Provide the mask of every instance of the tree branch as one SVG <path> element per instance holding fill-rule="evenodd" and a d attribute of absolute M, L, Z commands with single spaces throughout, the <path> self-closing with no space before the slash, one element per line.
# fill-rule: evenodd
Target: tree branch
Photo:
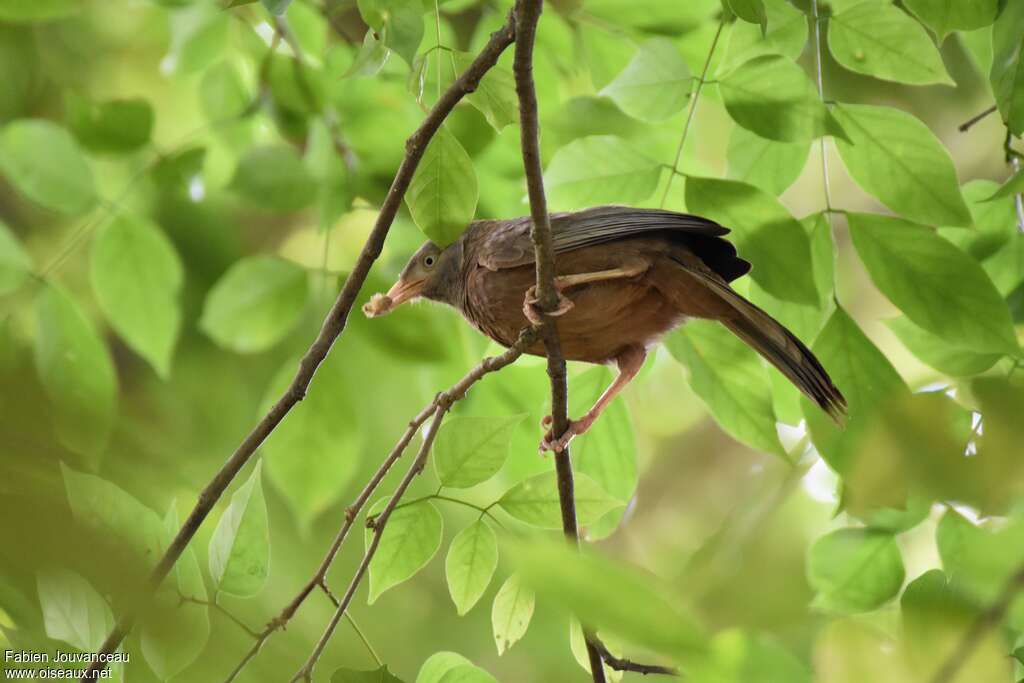
<path fill-rule="evenodd" d="M 555 261 L 540 158 L 538 108 L 533 76 L 533 55 L 537 26 L 543 7 L 543 0 L 518 0 L 514 10 L 517 39 L 514 54 L 514 72 L 520 112 L 521 146 L 532 219 L 531 236 L 535 250 L 537 299 L 541 310 L 541 335 L 545 345 L 552 396 L 551 414 L 552 418 L 551 433 L 556 439 L 568 430 L 566 362 L 561 349 L 556 324 L 547 314 L 557 308 L 559 295 L 555 286 Z M 572 465 L 569 450 L 567 446 L 554 454 L 564 533 L 571 543 L 578 545 L 579 540 L 576 517 Z M 593 683 L 605 683 L 603 660 L 591 634 L 584 632 Z"/>
<path fill-rule="evenodd" d="M 514 24 L 511 16 L 504 26 L 493 34 L 489 41 L 467 70 L 448 88 L 418 128 L 406 141 L 406 153 L 383 203 L 375 225 L 342 289 L 327 316 L 317 337 L 301 360 L 296 374 L 287 390 L 246 437 L 201 493 L 195 506 L 163 556 L 152 571 L 147 583 L 150 595 L 156 591 L 225 490 L 256 450 L 296 404 L 303 399 L 316 370 L 346 326 L 347 318 L 372 265 L 380 255 L 385 240 L 418 164 L 429 142 L 458 102 L 468 93 L 473 92 L 486 72 L 495 65 L 500 55 L 514 40 Z M 99 653 L 108 655 L 114 652 L 135 624 L 138 606 L 123 613 L 101 647 Z M 98 672 L 106 668 L 106 661 L 96 661 L 83 673 L 82 683 L 94 680 Z"/>
<path fill-rule="evenodd" d="M 951 683 L 988 632 L 1000 624 L 1014 600 L 1024 587 L 1024 566 L 1006 582 L 996 601 L 984 612 L 979 615 L 964 634 L 956 648 L 945 661 L 932 678 L 930 683 Z"/>
<path fill-rule="evenodd" d="M 644 675 L 653 674 L 675 676 L 679 675 L 678 670 L 672 667 L 657 665 L 651 665 L 634 662 L 630 660 L 616 657 L 596 635 L 592 635 L 591 639 L 603 660 L 611 668 L 618 671 L 638 673 Z"/>
<path fill-rule="evenodd" d="M 360 563 L 324 632 L 307 661 L 292 678 L 291 682 L 312 680 L 313 671 L 323 651 L 344 615 L 376 552 L 383 532 L 391 515 L 415 477 L 422 471 L 438 429 L 444 416 L 455 402 L 463 398 L 471 386 L 487 374 L 497 371 L 512 363 L 521 356 L 526 348 L 536 340 L 538 331 L 534 328 L 527 328 L 513 345 L 500 355 L 486 358 L 450 389 L 439 394 L 411 424 L 409 430 L 415 433 L 414 425 L 424 415 L 433 416 L 416 458 L 383 509 L 373 520 L 373 536 Z M 335 542 L 321 566 L 321 572 L 326 573 L 341 541 Z M 355 517 L 348 509 L 339 539 L 343 539 Z M 407 444 L 411 437 L 408 430 L 399 445 L 404 449 L 403 441 Z M 322 585 L 322 575 L 319 580 L 315 575 L 312 585 Z M 305 597 L 302 593 L 292 604 L 300 604 Z M 255 656 L 251 650 L 241 666 Z M 384 476 L 379 472 L 374 478 L 378 482 Z"/>

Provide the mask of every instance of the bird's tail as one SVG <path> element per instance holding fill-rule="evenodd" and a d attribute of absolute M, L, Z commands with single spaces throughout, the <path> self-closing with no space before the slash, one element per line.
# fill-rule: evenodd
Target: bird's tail
<path fill-rule="evenodd" d="M 711 290 L 724 306 L 715 306 L 715 318 L 772 364 L 809 398 L 837 422 L 841 422 L 846 413 L 846 400 L 816 357 L 797 337 L 767 313 L 732 289 L 729 285 L 713 275 L 695 271 L 691 268 L 685 269 Z"/>
<path fill-rule="evenodd" d="M 738 315 L 721 319 L 724 325 L 773 365 L 810 399 L 818 405 L 837 422 L 841 422 L 846 413 L 846 400 L 813 353 L 794 335 L 781 324 L 761 309 L 730 289 L 729 304 L 737 311 Z"/>

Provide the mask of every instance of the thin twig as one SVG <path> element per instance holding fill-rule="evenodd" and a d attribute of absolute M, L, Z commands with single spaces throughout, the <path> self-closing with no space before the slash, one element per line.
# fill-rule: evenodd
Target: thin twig
<path fill-rule="evenodd" d="M 548 313 L 557 309 L 560 296 L 555 285 L 555 260 L 540 157 L 538 107 L 533 75 L 533 55 L 537 26 L 543 7 L 543 0 L 518 0 L 514 10 L 517 36 L 513 67 L 520 114 L 521 146 L 532 219 L 531 237 L 535 250 L 537 299 L 541 313 L 541 335 L 545 346 L 552 397 L 551 414 L 552 418 L 551 433 L 556 439 L 568 430 L 566 362 L 560 346 L 557 328 Z M 555 451 L 555 461 L 564 534 L 576 546 L 579 542 L 575 506 L 572 466 L 568 447 Z M 593 683 L 606 683 L 602 657 L 590 634 L 585 631 L 585 640 Z"/>
<path fill-rule="evenodd" d="M 295 405 L 303 399 L 316 370 L 346 326 L 347 318 L 372 265 L 380 255 L 385 240 L 418 164 L 430 140 L 459 101 L 476 88 L 484 74 L 495 65 L 500 55 L 514 41 L 514 25 L 511 18 L 491 38 L 467 70 L 448 88 L 418 128 L 406 141 L 406 153 L 382 205 L 374 227 L 341 291 L 327 316 L 317 337 L 301 360 L 297 373 L 285 393 L 279 398 L 202 491 L 194 508 L 149 577 L 148 586 L 150 596 L 158 588 L 223 493 L 252 455 Z M 122 614 L 99 650 L 99 654 L 108 655 L 114 652 L 134 625 L 137 615 L 133 609 Z M 83 673 L 82 683 L 90 683 L 106 666 L 106 657 L 101 656 Z"/>
<path fill-rule="evenodd" d="M 992 106 L 959 126 L 958 129 L 961 132 L 966 132 L 975 125 L 986 118 L 993 113 L 997 111 L 997 105 L 992 105 Z"/>
<path fill-rule="evenodd" d="M 216 601 L 205 600 L 183 595 L 179 595 L 179 600 L 181 604 L 187 603 L 210 607 L 217 611 L 227 618 L 253 638 L 259 638 L 260 634 L 248 626 L 243 621 L 221 605 Z"/>
<path fill-rule="evenodd" d="M 995 602 L 986 610 L 978 616 L 964 634 L 957 646 L 932 678 L 930 683 L 951 683 L 988 632 L 1000 624 L 1014 600 L 1024 587 L 1024 566 L 1015 574 L 1009 578 Z"/>
<path fill-rule="evenodd" d="M 669 176 L 659 207 L 664 208 L 668 197 L 672 182 L 679 171 L 679 166 L 684 148 L 695 114 L 702 89 L 707 82 L 706 78 L 718 43 L 725 25 L 724 16 L 717 29 L 701 72 L 701 76 L 697 81 L 691 97 L 690 107 L 681 137 L 677 148 L 672 166 L 673 173 Z"/>
<path fill-rule="evenodd" d="M 415 460 L 380 513 L 375 518 L 371 541 L 334 614 L 310 656 L 291 681 L 312 680 L 312 673 L 323 651 L 345 613 L 377 550 L 381 537 L 389 519 L 414 478 L 422 471 L 442 419 L 453 404 L 464 396 L 471 386 L 485 375 L 502 369 L 520 357 L 525 349 L 535 341 L 537 332 L 535 328 L 528 328 L 521 333 L 519 339 L 502 354 L 485 359 L 448 391 L 440 393 L 431 404 L 433 416 Z"/>
<path fill-rule="evenodd" d="M 821 23 L 819 15 L 818 0 L 812 0 L 811 5 L 813 17 L 815 49 L 816 83 L 819 98 L 824 105 L 825 99 L 824 92 L 822 47 L 821 36 Z M 822 136 L 819 141 L 826 208 L 829 214 L 828 220 L 831 226 L 832 203 L 828 159 L 825 136 Z"/>
<path fill-rule="evenodd" d="M 269 622 L 257 640 L 224 682 L 231 683 L 260 651 L 264 643 L 275 632 L 286 627 L 299 608 L 312 592 L 318 588 L 325 592 L 336 608 L 340 608 L 341 602 L 326 585 L 326 576 L 346 538 L 363 508 L 396 461 L 401 458 L 409 444 L 424 423 L 445 403 L 453 403 L 465 396 L 471 386 L 488 374 L 499 370 L 515 361 L 527 347 L 536 341 L 538 332 L 534 327 L 523 331 L 515 343 L 501 355 L 484 359 L 448 390 L 439 394 L 409 422 L 407 429 L 380 466 L 351 505 L 346 508 L 343 522 L 335 538 L 314 574 L 299 592 L 279 614 Z M 376 515 L 374 527 L 384 524 L 381 520 L 383 512 Z"/>
<path fill-rule="evenodd" d="M 653 674 L 675 676 L 679 675 L 678 670 L 673 667 L 645 664 L 634 662 L 628 659 L 616 657 L 597 636 L 592 635 L 591 638 L 605 663 L 611 668 L 618 671 L 638 673 L 644 675 Z"/>

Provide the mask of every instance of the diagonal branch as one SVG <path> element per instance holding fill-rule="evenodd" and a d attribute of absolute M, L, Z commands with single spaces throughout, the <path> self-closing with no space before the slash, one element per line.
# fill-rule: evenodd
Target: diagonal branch
<path fill-rule="evenodd" d="M 560 344 L 556 325 L 547 313 L 557 309 L 559 296 L 555 284 L 555 261 L 540 158 L 538 108 L 533 76 L 533 53 L 537 26 L 543 7 L 543 0 L 518 0 L 514 10 L 517 40 L 514 55 L 514 72 L 520 112 L 521 146 L 531 210 L 532 225 L 531 236 L 535 250 L 537 298 L 541 312 L 541 334 L 546 350 L 552 397 L 552 435 L 557 439 L 568 430 L 566 362 Z M 579 542 L 575 505 L 572 465 L 568 447 L 554 453 L 564 534 L 573 545 Z M 589 632 L 585 637 L 590 667 L 594 683 L 605 683 L 603 660 Z"/>
<path fill-rule="evenodd" d="M 965 632 L 956 647 L 931 679 L 931 683 L 951 683 L 974 652 L 989 631 L 999 626 L 1015 599 L 1024 588 L 1024 567 L 1008 579 L 996 601 L 986 610 L 979 615 Z"/>
<path fill-rule="evenodd" d="M 632 661 L 628 659 L 616 657 L 596 635 L 591 635 L 591 639 L 603 660 L 611 668 L 617 671 L 638 673 L 643 675 L 654 674 L 672 676 L 679 676 L 678 670 L 672 667 L 657 665 L 644 664 Z"/>
<path fill-rule="evenodd" d="M 371 267 L 379 256 L 390 228 L 428 143 L 458 102 L 467 94 L 473 92 L 486 72 L 495 65 L 500 55 L 514 41 L 514 25 L 511 16 L 504 26 L 493 34 L 489 41 L 467 70 L 447 89 L 421 124 L 406 142 L 406 153 L 383 203 L 375 225 L 342 289 L 327 316 L 317 337 L 301 360 L 296 375 L 285 392 L 242 442 L 201 493 L 195 506 L 168 548 L 153 570 L 147 582 L 150 595 L 159 587 L 218 500 L 256 450 L 296 404 L 303 399 L 317 369 L 345 328 L 348 316 Z M 133 609 L 123 613 L 101 647 L 99 654 L 108 655 L 114 652 L 133 627 L 137 617 L 137 611 Z M 93 681 L 106 666 L 101 655 L 83 675 L 81 682 Z"/>
<path fill-rule="evenodd" d="M 311 681 L 314 668 L 340 621 L 344 617 L 358 587 L 366 573 L 379 545 L 382 534 L 391 515 L 415 477 L 422 471 L 442 419 L 454 403 L 464 397 L 470 387 L 487 374 L 497 371 L 516 361 L 537 338 L 536 328 L 527 328 L 513 345 L 500 355 L 486 358 L 450 389 L 439 394 L 410 425 L 409 430 L 396 448 L 399 457 L 418 427 L 429 417 L 433 417 L 414 461 L 383 509 L 372 521 L 373 536 L 359 565 L 324 632 L 310 656 L 290 682 Z M 346 512 L 346 520 L 336 542 L 329 551 L 318 573 L 308 585 L 323 585 L 323 577 L 331 563 L 355 516 L 352 506 Z M 379 470 L 360 498 L 362 506 L 384 474 Z M 302 602 L 308 591 L 299 595 L 285 611 Z M 232 678 L 255 653 L 252 649 Z M 391 465 L 386 461 L 382 469 Z M 268 628 L 276 628 L 273 621 Z"/>

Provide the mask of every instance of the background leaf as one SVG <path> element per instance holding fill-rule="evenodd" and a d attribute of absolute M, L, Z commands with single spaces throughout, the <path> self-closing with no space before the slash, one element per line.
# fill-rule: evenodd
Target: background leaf
<path fill-rule="evenodd" d="M 308 294 L 307 276 L 302 268 L 290 262 L 270 256 L 257 256 L 239 261 L 219 279 L 207 296 L 199 323 L 201 328 L 217 343 L 224 348 L 243 353 L 252 353 L 266 350 L 281 340 L 298 322 L 303 312 Z"/>
<path fill-rule="evenodd" d="M 31 259 L 22 246 L 18 239 L 10 230 L 7 225 L 0 221 L 0 295 L 9 293 L 18 289 L 32 269 L 32 263 Z"/>
<path fill-rule="evenodd" d="M 519 574 L 513 573 L 505 581 L 495 596 L 491 614 L 493 634 L 499 655 L 503 654 L 525 635 L 533 615 L 535 603 L 535 596 L 532 589 L 524 585 Z"/>
<path fill-rule="evenodd" d="M 878 288 L 917 325 L 957 346 L 973 351 L 995 353 L 1018 353 L 1019 349 L 1008 309 L 989 279 L 977 263 L 930 230 L 899 219 L 866 214 L 849 214 L 850 231 L 857 251 Z"/>
<path fill-rule="evenodd" d="M 999 10 L 998 0 L 973 0 L 969 2 L 960 2 L 956 0 L 906 0 L 905 5 L 932 30 L 941 42 L 951 31 L 966 31 L 983 28 L 992 24 L 996 18 Z"/>
<path fill-rule="evenodd" d="M 870 0 L 853 5 L 832 16 L 829 22 L 828 37 L 829 48 L 836 61 L 851 71 L 883 79 L 915 85 L 938 84 L 955 85 L 945 68 L 940 54 L 923 28 L 911 18 L 891 4 L 882 0 Z"/>
<path fill-rule="evenodd" d="M 116 417 L 117 383 L 114 367 L 107 348 L 92 323 L 66 293 L 52 285 L 45 288 L 35 300 L 36 332 L 34 354 L 36 370 L 53 410 L 52 418 L 59 440 L 68 448 L 95 460 L 105 449 Z"/>
<path fill-rule="evenodd" d="M 661 171 L 658 163 L 636 150 L 622 139 L 612 136 L 592 136 L 577 139 L 557 151 L 551 159 L 544 176 L 545 184 L 553 210 L 565 210 L 588 207 L 600 203 L 639 204 L 651 196 L 656 188 Z"/>
<path fill-rule="evenodd" d="M 152 365 L 159 375 L 165 378 L 169 375 L 172 352 L 181 326 L 181 313 L 178 298 L 183 282 L 183 267 L 174 246 L 157 227 L 147 222 L 122 216 L 116 219 L 99 233 L 93 246 L 90 261 L 90 279 L 100 307 L 120 336 Z"/>
<path fill-rule="evenodd" d="M 442 539 L 443 523 L 441 515 L 430 501 L 422 501 L 400 507 L 396 507 L 390 516 L 369 569 L 369 603 L 373 604 L 381 594 L 390 588 L 408 580 L 427 564 L 437 551 Z M 381 511 L 386 503 L 383 498 L 370 509 L 369 514 L 375 514 Z M 374 532 L 370 529 L 366 529 L 365 540 L 368 547 Z"/>
<path fill-rule="evenodd" d="M 0 132 L 0 168 L 10 183 L 31 200 L 47 208 L 66 214 L 84 214 L 92 208 L 97 200 L 92 171 L 76 142 L 66 130 L 51 122 L 37 119 L 23 119 L 8 123 Z"/>
<path fill-rule="evenodd" d="M 785 143 L 762 138 L 740 126 L 735 126 L 730 135 L 727 153 L 729 178 L 758 187 L 776 196 L 780 195 L 795 182 L 806 164 L 810 150 L 810 141 L 799 143 Z"/>
<path fill-rule="evenodd" d="M 422 232 L 437 245 L 444 247 L 455 241 L 468 226 L 475 213 L 478 197 L 477 179 L 470 157 L 454 135 L 442 126 L 433 138 L 425 151 L 406 194 L 406 202 L 414 220 Z"/>
<path fill-rule="evenodd" d="M 561 510 L 555 473 L 549 472 L 528 479 L 516 485 L 502 495 L 498 503 L 505 512 L 526 524 L 547 529 L 562 529 Z M 586 525 L 597 520 L 604 514 L 619 504 L 588 477 L 584 475 L 575 477 L 575 492 L 577 519 L 580 525 Z"/>
<path fill-rule="evenodd" d="M 438 478 L 444 487 L 467 488 L 488 480 L 498 472 L 508 457 L 513 431 L 522 420 L 524 415 L 508 417 L 472 417 L 454 416 L 447 419 L 437 434 L 434 446 L 434 463 Z"/>
<path fill-rule="evenodd" d="M 822 609 L 846 613 L 854 613 L 874 609 L 896 595 L 903 583 L 904 569 L 899 549 L 892 535 L 877 531 L 850 528 L 835 531 L 819 539 L 809 550 L 807 573 L 810 583 L 818 592 L 815 604 Z"/>
<path fill-rule="evenodd" d="M 446 560 L 446 575 L 450 593 L 460 616 L 465 614 L 473 607 L 483 594 L 491 580 L 498 561 L 498 552 L 497 541 L 493 531 L 481 518 L 458 534 L 452 541 Z"/>
<path fill-rule="evenodd" d="M 264 501 L 261 476 L 262 463 L 258 462 L 248 480 L 233 493 L 230 503 L 218 522 L 210 542 L 209 552 L 210 574 L 218 591 L 243 597 L 255 595 L 263 587 L 269 572 L 270 543 L 266 505 Z"/>
<path fill-rule="evenodd" d="M 84 578 L 72 571 L 64 569 L 56 569 L 38 574 L 37 580 L 39 600 L 42 609 L 46 635 L 50 638 L 63 641 L 78 649 L 88 651 L 97 650 L 114 624 L 112 612 L 106 602 Z"/>
<path fill-rule="evenodd" d="M 692 77 L 686 64 L 671 41 L 663 38 L 655 38 L 640 45 L 634 57 L 626 68 L 598 94 L 611 98 L 624 112 L 637 119 L 645 121 L 661 121 L 680 111 L 686 103 L 691 87 Z"/>
<path fill-rule="evenodd" d="M 948 153 L 927 127 L 911 115 L 893 108 L 868 105 L 843 105 L 835 109 L 835 115 L 850 140 L 837 139 L 837 145 L 844 163 L 858 184 L 892 210 L 911 220 L 932 225 L 967 226 L 971 221 L 971 216 L 960 194 L 956 173 Z"/>

